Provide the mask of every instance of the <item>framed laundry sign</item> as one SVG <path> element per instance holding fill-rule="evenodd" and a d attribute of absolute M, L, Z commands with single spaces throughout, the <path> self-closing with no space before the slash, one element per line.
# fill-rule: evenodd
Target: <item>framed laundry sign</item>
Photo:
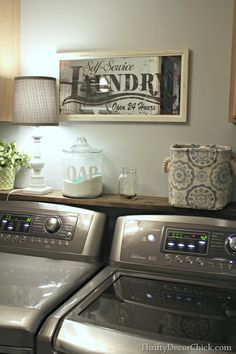
<path fill-rule="evenodd" d="M 59 66 L 59 120 L 102 121 L 154 122 L 187 122 L 187 97 L 188 65 L 189 49 L 179 49 L 177 50 L 121 52 L 76 52 L 68 53 L 58 52 Z"/>

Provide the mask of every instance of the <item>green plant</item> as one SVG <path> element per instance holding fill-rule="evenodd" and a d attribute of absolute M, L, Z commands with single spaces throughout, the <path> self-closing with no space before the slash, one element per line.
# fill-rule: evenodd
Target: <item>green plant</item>
<path fill-rule="evenodd" d="M 0 141 L 0 169 L 7 168 L 26 167 L 30 168 L 29 161 L 30 160 L 30 156 L 26 153 L 22 152 L 18 152 L 16 149 L 16 142 L 11 142 L 9 143 L 4 141 Z"/>

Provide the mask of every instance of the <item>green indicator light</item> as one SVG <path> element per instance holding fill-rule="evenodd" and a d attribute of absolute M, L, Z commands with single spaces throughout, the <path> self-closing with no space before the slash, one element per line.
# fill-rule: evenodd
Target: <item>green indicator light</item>
<path fill-rule="evenodd" d="M 207 235 L 200 235 L 200 239 L 205 241 L 209 238 L 208 237 Z"/>

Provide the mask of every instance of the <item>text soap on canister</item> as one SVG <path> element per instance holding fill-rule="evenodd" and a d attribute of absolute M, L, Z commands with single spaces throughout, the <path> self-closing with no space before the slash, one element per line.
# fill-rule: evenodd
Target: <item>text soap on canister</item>
<path fill-rule="evenodd" d="M 79 137 L 76 144 L 72 146 L 69 150 L 63 150 L 62 169 L 63 167 L 62 180 L 62 193 L 64 196 L 82 198 L 91 198 L 100 196 L 102 193 L 102 150 L 93 147 L 88 144 L 87 140 L 83 137 Z"/>

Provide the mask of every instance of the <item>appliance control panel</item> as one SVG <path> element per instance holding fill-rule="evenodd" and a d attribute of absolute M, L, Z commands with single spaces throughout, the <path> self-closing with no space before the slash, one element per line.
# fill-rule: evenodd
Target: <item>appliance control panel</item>
<path fill-rule="evenodd" d="M 75 214 L 70 214 L 60 215 L 60 213 L 54 214 L 41 213 L 37 212 L 33 213 L 21 213 L 6 211 L 1 214 L 0 219 L 0 237 L 6 233 L 16 235 L 27 235 L 33 237 L 43 237 L 53 239 L 62 239 L 71 240 L 73 237 L 75 228 L 77 221 L 78 216 Z"/>
<path fill-rule="evenodd" d="M 105 219 L 103 214 L 84 209 L 67 206 L 42 203 L 26 202 L 0 202 L 0 252 L 3 251 L 41 255 L 49 255 L 56 254 L 58 259 L 63 255 L 75 255 L 98 256 L 98 246 L 91 240 L 96 238 L 97 245 L 100 241 L 102 236 Z"/>
<path fill-rule="evenodd" d="M 171 282 L 160 280 L 121 276 L 116 282 L 114 286 L 114 290 L 118 298 L 131 303 L 136 303 L 141 305 L 152 306 L 153 309 L 167 309 L 169 313 L 172 310 L 181 314 L 185 313 L 200 315 L 215 318 L 217 316 L 222 318 L 226 312 L 235 307 L 236 296 L 234 291 L 223 289 L 183 283 Z"/>
<path fill-rule="evenodd" d="M 163 267 L 178 270 L 185 270 L 197 272 L 207 272 L 217 274 L 232 274 L 236 275 L 236 221 L 199 217 L 164 215 L 153 215 L 147 216 L 139 215 L 137 216 L 119 217 L 116 226 L 111 254 L 111 261 L 129 263 L 136 265 L 144 265 L 154 267 Z"/>

